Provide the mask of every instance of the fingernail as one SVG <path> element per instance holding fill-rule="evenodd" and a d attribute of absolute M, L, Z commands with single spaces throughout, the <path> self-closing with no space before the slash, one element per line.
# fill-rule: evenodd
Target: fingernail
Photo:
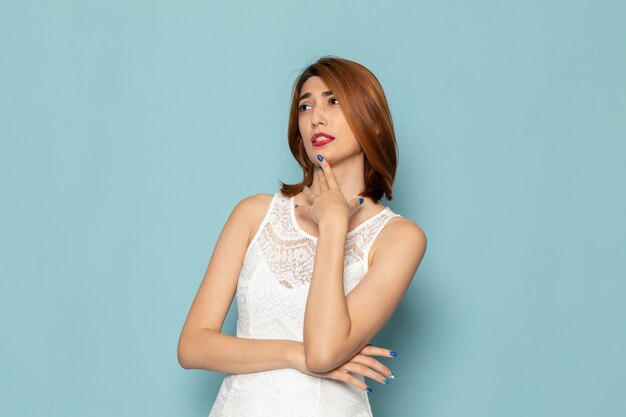
<path fill-rule="evenodd" d="M 373 389 L 369 386 L 367 386 L 367 391 L 371 393 L 372 391 L 373 393 Z"/>
<path fill-rule="evenodd" d="M 363 204 L 364 199 L 363 198 L 359 198 L 359 203 L 360 205 Z"/>
<path fill-rule="evenodd" d="M 384 384 L 388 384 L 390 382 L 389 379 L 385 378 L 384 377 L 383 382 Z"/>
<path fill-rule="evenodd" d="M 322 156 L 318 154 L 317 157 L 317 159 L 321 162 L 323 161 L 323 157 Z"/>
<path fill-rule="evenodd" d="M 319 165 L 316 169 L 319 171 L 322 171 L 324 169 L 320 166 Z"/>
<path fill-rule="evenodd" d="M 398 355 L 395 351 L 391 351 L 390 354 L 392 357 L 396 357 Z"/>
<path fill-rule="evenodd" d="M 395 379 L 395 376 L 391 370 L 389 373 L 391 379 Z"/>

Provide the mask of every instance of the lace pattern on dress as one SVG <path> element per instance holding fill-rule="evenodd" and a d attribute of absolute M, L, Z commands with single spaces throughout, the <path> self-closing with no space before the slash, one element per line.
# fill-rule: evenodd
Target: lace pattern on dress
<path fill-rule="evenodd" d="M 290 202 L 290 198 L 278 193 L 274 197 L 278 200 L 271 207 L 271 211 L 259 237 L 259 245 L 269 268 L 282 286 L 290 289 L 310 284 L 313 270 L 315 252 L 317 244 L 316 240 L 303 235 L 298 226 L 293 224 Z M 344 256 L 344 269 L 364 259 L 373 240 L 389 218 L 397 215 L 386 208 L 370 218 L 347 234 Z"/>

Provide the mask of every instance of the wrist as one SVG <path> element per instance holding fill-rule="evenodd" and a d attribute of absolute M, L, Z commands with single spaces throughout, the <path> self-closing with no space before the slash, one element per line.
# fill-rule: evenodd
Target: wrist
<path fill-rule="evenodd" d="M 330 217 L 332 218 L 322 219 L 318 226 L 321 233 L 327 233 L 332 231 L 345 234 L 348 231 L 349 221 L 350 220 L 339 217 Z"/>
<path fill-rule="evenodd" d="M 296 341 L 291 341 L 288 346 L 288 348 L 286 351 L 286 358 L 288 363 L 288 367 L 294 369 L 301 371 L 304 363 L 304 343 Z"/>

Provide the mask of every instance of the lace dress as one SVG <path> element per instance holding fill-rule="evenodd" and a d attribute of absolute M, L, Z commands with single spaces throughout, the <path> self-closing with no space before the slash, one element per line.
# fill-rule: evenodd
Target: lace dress
<path fill-rule="evenodd" d="M 285 339 L 303 341 L 303 327 L 306 302 L 313 269 L 317 238 L 302 230 L 296 220 L 293 197 L 288 197 L 279 192 L 274 194 L 271 203 L 257 232 L 247 249 L 240 274 L 236 293 L 238 310 L 237 337 L 264 339 Z M 293 369 L 279 369 L 255 373 L 226 375 L 208 417 L 371 417 L 372 413 L 366 392 L 344 382 L 308 375 Z M 374 240 L 391 217 L 400 216 L 387 207 L 347 233 L 344 262 L 344 291 L 347 295 L 359 282 L 367 271 L 368 254 Z M 356 374 L 357 378 L 364 380 L 363 376 Z"/>

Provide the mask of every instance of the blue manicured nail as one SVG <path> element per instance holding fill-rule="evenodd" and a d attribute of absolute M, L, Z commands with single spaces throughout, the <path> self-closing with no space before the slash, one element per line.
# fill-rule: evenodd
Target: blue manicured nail
<path fill-rule="evenodd" d="M 385 384 L 389 384 L 389 379 L 385 378 L 383 380 L 384 385 Z"/>
<path fill-rule="evenodd" d="M 323 157 L 322 156 L 318 154 L 317 157 L 317 159 L 321 162 L 323 161 Z"/>
<path fill-rule="evenodd" d="M 398 355 L 395 351 L 391 351 L 390 354 L 392 357 L 396 357 Z"/>
<path fill-rule="evenodd" d="M 363 204 L 364 199 L 363 198 L 359 198 L 359 203 L 360 205 Z"/>
<path fill-rule="evenodd" d="M 318 171 L 322 171 L 324 169 L 320 166 L 316 166 L 318 167 L 316 168 Z"/>
<path fill-rule="evenodd" d="M 371 387 L 367 386 L 367 391 L 371 393 L 372 391 L 373 393 L 373 389 Z"/>
<path fill-rule="evenodd" d="M 390 377 L 391 379 L 395 379 L 395 376 L 391 370 L 390 372 Z"/>

